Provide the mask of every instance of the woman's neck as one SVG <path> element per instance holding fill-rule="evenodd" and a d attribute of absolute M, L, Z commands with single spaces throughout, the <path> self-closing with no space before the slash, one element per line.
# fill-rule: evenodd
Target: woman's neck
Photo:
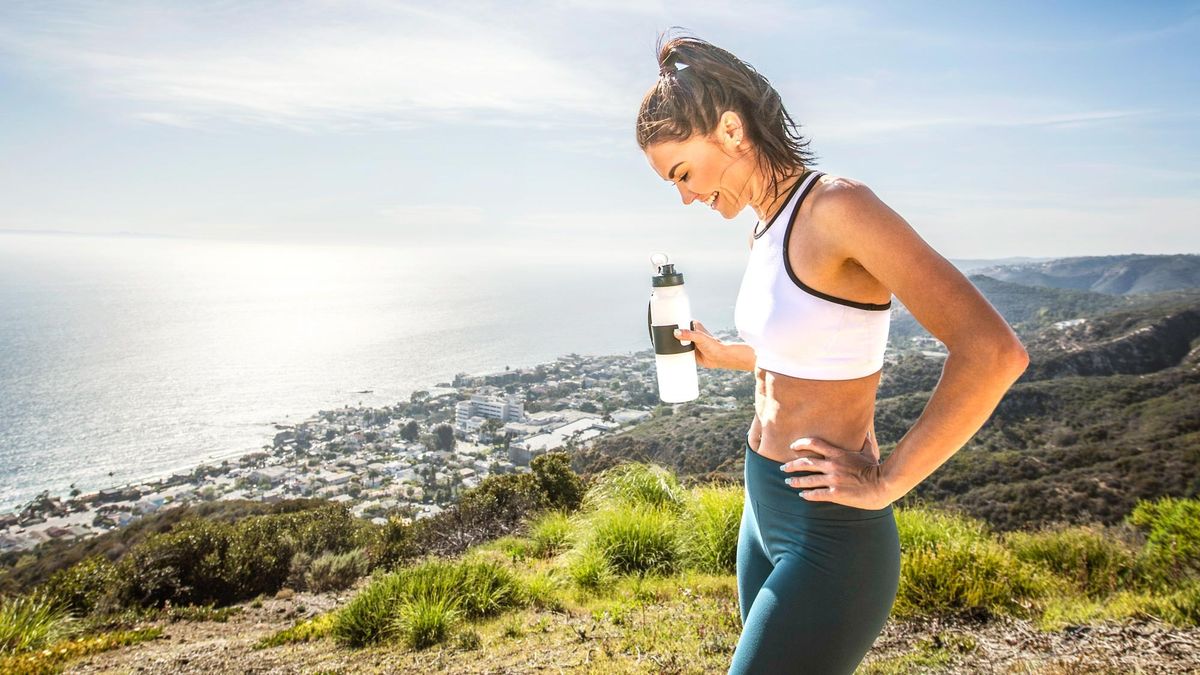
<path fill-rule="evenodd" d="M 771 191 L 768 185 L 764 187 L 762 198 L 764 204 L 751 204 L 761 222 L 767 222 L 782 208 L 788 197 L 790 190 L 804 173 L 790 175 L 780 180 L 776 191 Z"/>

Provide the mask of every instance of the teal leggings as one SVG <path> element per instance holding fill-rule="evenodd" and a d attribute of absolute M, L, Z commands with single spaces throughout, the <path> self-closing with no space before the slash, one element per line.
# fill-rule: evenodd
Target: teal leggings
<path fill-rule="evenodd" d="M 899 588 L 900 546 L 892 505 L 873 511 L 829 502 L 807 501 L 783 480 L 811 472 L 781 472 L 780 463 L 759 454 L 745 445 L 745 498 L 737 551 L 737 582 L 743 630 L 733 657 L 729 674 L 755 674 L 798 673 L 828 675 L 853 673 L 885 625 Z"/>

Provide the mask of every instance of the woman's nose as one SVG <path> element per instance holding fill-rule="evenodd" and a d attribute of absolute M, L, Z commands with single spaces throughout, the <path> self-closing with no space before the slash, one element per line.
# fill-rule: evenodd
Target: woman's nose
<path fill-rule="evenodd" d="M 682 199 L 684 205 L 688 205 L 697 199 L 699 195 L 689 190 L 681 184 L 676 185 L 681 195 Z"/>

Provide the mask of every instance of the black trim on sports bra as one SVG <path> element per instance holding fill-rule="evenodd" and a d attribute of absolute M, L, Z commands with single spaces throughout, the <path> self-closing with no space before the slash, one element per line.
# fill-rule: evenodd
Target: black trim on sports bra
<path fill-rule="evenodd" d="M 793 282 L 802 290 L 816 297 L 835 303 L 862 310 L 875 311 L 884 311 L 889 309 L 893 303 L 889 300 L 886 304 L 865 303 L 848 300 L 827 294 L 812 288 L 799 279 L 791 266 L 788 254 L 788 244 L 793 225 L 801 205 L 818 181 L 822 174 L 818 174 L 817 179 L 813 180 L 797 202 L 789 218 L 783 239 L 783 250 L 782 255 L 786 272 Z"/>
<path fill-rule="evenodd" d="M 786 208 L 796 191 L 801 186 L 812 170 L 806 170 L 789 190 L 786 198 L 778 211 L 771 218 L 761 232 L 757 232 L 757 226 L 762 222 L 756 223 L 755 230 L 753 234 L 754 239 L 760 238 L 771 226 Z"/>

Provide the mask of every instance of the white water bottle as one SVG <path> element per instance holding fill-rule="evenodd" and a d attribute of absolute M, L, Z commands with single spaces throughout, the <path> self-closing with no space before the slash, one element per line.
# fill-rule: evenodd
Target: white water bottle
<path fill-rule="evenodd" d="M 651 262 L 657 272 L 652 277 L 652 289 L 648 309 L 648 323 L 651 341 L 655 351 L 657 377 L 660 397 L 663 402 L 672 403 L 686 402 L 698 398 L 698 376 L 695 355 L 695 345 L 690 341 L 681 341 L 673 335 L 675 329 L 681 327 L 694 328 L 691 316 L 690 304 L 684 286 L 682 274 L 669 262 L 667 254 L 657 253 L 651 256 Z"/>

